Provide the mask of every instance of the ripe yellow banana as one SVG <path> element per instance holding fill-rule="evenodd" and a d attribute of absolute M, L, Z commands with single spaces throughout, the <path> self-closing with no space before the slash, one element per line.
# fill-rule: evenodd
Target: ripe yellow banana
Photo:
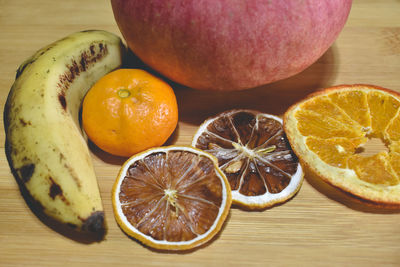
<path fill-rule="evenodd" d="M 79 112 L 82 100 L 89 88 L 101 77 L 107 73 L 121 66 L 125 48 L 120 38 L 113 34 L 103 31 L 85 31 L 72 34 L 41 49 L 21 65 L 17 72 L 17 76 L 8 96 L 4 112 L 4 125 L 6 133 L 6 152 L 10 167 L 22 190 L 28 192 L 31 200 L 37 204 L 47 216 L 64 225 L 68 225 L 79 231 L 98 233 L 104 231 L 104 213 L 98 185 L 88 148 L 79 123 Z"/>

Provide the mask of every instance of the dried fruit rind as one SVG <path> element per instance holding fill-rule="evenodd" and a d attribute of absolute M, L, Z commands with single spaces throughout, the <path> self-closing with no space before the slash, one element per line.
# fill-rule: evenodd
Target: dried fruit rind
<path fill-rule="evenodd" d="M 400 171 L 398 133 L 400 129 L 400 93 L 376 86 L 356 84 L 357 85 L 343 85 L 325 89 L 311 95 L 289 108 L 284 117 L 284 128 L 290 143 L 294 151 L 304 165 L 319 177 L 332 185 L 341 189 L 369 203 L 376 205 L 391 207 L 400 207 Z M 380 139 L 388 148 L 372 155 L 360 153 L 368 140 L 373 138 Z"/>

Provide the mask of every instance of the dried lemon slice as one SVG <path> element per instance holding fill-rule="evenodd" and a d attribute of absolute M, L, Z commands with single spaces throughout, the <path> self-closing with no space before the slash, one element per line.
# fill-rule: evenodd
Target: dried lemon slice
<path fill-rule="evenodd" d="M 301 186 L 303 178 L 303 172 L 286 139 L 282 124 L 282 120 L 278 117 L 252 110 L 230 110 L 208 119 L 200 126 L 192 141 L 192 146 L 199 148 L 212 154 L 218 159 L 218 164 L 227 177 L 231 187 L 233 202 L 246 208 L 255 209 L 262 209 L 287 200 L 297 192 Z"/>
<path fill-rule="evenodd" d="M 144 244 L 157 249 L 178 250 L 190 249 L 205 243 L 219 232 L 229 212 L 231 201 L 231 193 L 227 179 L 218 167 L 217 161 L 212 155 L 195 148 L 179 146 L 170 146 L 151 149 L 136 155 L 127 160 L 122 167 L 113 188 L 112 197 L 113 208 L 116 220 L 124 232 L 140 241 Z"/>
<path fill-rule="evenodd" d="M 377 205 L 400 207 L 400 95 L 396 92 L 386 89 L 369 85 L 343 85 L 322 90 L 293 105 L 284 115 L 284 126 L 287 136 L 294 151 L 300 160 L 316 175 L 330 184 L 367 202 Z M 364 147 L 371 141 L 376 139 L 387 146 L 381 150 L 371 154 L 363 153 Z"/>

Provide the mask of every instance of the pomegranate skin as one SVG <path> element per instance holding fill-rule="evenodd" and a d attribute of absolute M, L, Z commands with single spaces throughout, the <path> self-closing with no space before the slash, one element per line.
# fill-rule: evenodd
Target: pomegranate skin
<path fill-rule="evenodd" d="M 195 89 L 220 90 L 239 90 L 251 88 L 290 77 L 300 72 L 312 64 L 323 55 L 336 39 L 346 23 L 352 4 L 352 0 L 282 0 L 278 1 L 258 0 L 132 0 L 111 0 L 114 16 L 120 30 L 130 49 L 149 66 L 173 81 Z"/>

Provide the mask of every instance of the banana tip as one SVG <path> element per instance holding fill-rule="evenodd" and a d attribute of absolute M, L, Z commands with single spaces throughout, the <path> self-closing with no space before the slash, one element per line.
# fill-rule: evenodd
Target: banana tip
<path fill-rule="evenodd" d="M 85 221 L 82 227 L 82 231 L 83 230 L 86 232 L 97 233 L 101 233 L 105 231 L 104 218 L 104 212 L 102 211 L 95 211 L 97 212 L 93 212 Z"/>

